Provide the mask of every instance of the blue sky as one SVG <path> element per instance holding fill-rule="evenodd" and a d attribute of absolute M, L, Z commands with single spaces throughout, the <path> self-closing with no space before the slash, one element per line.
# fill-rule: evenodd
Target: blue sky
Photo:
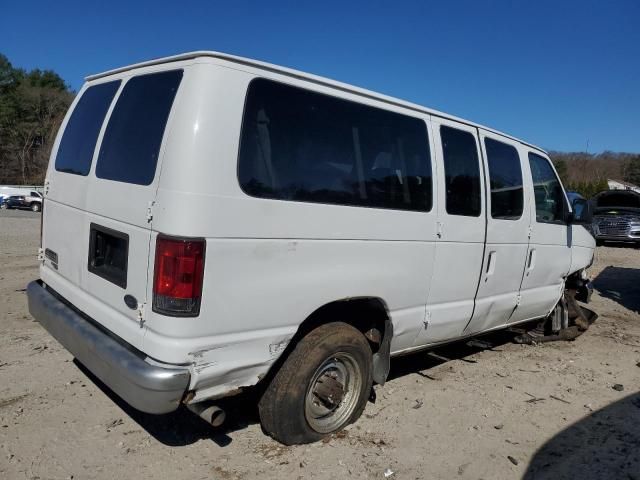
<path fill-rule="evenodd" d="M 3 2 L 0 18 L 0 49 L 16 67 L 54 69 L 76 90 L 85 75 L 156 57 L 205 48 L 246 56 L 318 74 L 412 101 L 497 128 L 551 150 L 583 151 L 598 152 L 604 150 L 640 152 L 640 2 L 635 0 L 437 1 L 342 2 L 330 0 L 285 2 L 271 1 L 142 2 L 113 0 L 109 2 Z"/>

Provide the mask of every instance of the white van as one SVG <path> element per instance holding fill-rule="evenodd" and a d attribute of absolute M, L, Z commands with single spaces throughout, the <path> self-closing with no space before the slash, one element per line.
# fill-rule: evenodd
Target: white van
<path fill-rule="evenodd" d="M 470 122 L 359 88 L 269 64 L 213 52 L 196 52 L 139 64 L 88 77 L 64 120 L 53 149 L 46 177 L 40 279 L 27 287 L 31 314 L 83 364 L 134 408 L 151 413 L 168 413 L 183 404 L 216 425 L 223 415 L 214 401 L 258 385 L 260 418 L 265 431 L 285 444 L 315 441 L 355 421 L 362 413 L 374 383 L 385 383 L 391 357 L 524 322 L 549 317 L 561 300 L 567 283 L 578 284 L 593 257 L 595 240 L 573 217 L 565 193 L 547 154 L 535 146 Z"/>

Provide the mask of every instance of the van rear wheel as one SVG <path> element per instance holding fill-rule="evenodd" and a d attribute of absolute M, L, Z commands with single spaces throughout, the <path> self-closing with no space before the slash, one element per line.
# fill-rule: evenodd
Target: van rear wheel
<path fill-rule="evenodd" d="M 263 394 L 258 406 L 263 429 L 276 440 L 288 445 L 314 442 L 356 421 L 363 412 L 372 387 L 372 352 L 368 342 L 360 331 L 345 323 L 333 322 L 319 327 L 308 334 L 299 342 L 273 378 Z"/>

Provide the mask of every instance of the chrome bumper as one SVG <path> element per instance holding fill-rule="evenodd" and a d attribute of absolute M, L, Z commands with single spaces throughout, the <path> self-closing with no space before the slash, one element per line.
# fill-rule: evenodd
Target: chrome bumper
<path fill-rule="evenodd" d="M 118 340 L 99 329 L 52 293 L 38 281 L 32 281 L 27 288 L 28 303 L 30 313 L 45 329 L 86 367 L 119 396 L 136 409 L 144 412 L 156 414 L 168 413 L 177 409 L 189 384 L 190 378 L 189 370 L 182 366 L 167 365 L 165 367 L 147 362 L 143 354 L 137 354 Z"/>
<path fill-rule="evenodd" d="M 595 236 L 596 240 L 616 242 L 640 242 L 640 235 L 634 235 L 630 234 L 624 235 L 619 235 L 601 234 L 597 233 Z"/>

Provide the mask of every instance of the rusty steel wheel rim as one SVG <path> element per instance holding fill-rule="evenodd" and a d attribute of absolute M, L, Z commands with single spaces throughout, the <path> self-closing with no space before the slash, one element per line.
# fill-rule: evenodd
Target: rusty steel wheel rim
<path fill-rule="evenodd" d="M 339 429 L 347 422 L 357 407 L 363 380 L 357 361 L 351 354 L 344 352 L 339 352 L 326 359 L 316 370 L 309 384 L 305 400 L 305 415 L 307 422 L 312 429 L 319 433 L 330 433 Z"/>

